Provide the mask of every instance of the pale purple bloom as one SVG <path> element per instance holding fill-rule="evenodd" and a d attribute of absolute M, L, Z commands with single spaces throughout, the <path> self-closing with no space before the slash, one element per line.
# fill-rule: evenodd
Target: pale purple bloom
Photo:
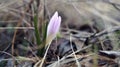
<path fill-rule="evenodd" d="M 47 42 L 46 40 L 47 43 L 52 41 L 56 36 L 59 30 L 61 22 L 61 16 L 58 16 L 58 12 L 56 11 L 50 20 L 50 21 L 47 28 Z"/>

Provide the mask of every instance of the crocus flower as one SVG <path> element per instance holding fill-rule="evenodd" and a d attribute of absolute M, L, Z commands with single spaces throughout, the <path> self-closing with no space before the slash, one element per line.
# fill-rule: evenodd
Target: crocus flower
<path fill-rule="evenodd" d="M 58 16 L 58 12 L 56 11 L 50 20 L 50 21 L 47 28 L 47 36 L 46 43 L 47 45 L 51 43 L 51 42 L 56 36 L 59 30 L 61 22 L 61 16 Z"/>
<path fill-rule="evenodd" d="M 61 16 L 58 16 L 58 12 L 56 11 L 50 20 L 50 21 L 47 28 L 47 34 L 46 45 L 48 45 L 47 49 L 46 50 L 43 58 L 39 67 L 42 67 L 43 64 L 46 56 L 49 48 L 50 46 L 50 44 L 52 41 L 56 36 L 59 30 L 61 22 Z"/>

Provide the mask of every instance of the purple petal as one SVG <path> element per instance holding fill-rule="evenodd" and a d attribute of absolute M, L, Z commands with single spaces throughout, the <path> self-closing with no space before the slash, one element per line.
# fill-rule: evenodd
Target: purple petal
<path fill-rule="evenodd" d="M 59 16 L 54 26 L 54 30 L 53 28 L 55 35 L 58 33 L 60 27 L 61 21 L 61 17 Z"/>
<path fill-rule="evenodd" d="M 58 33 L 60 26 L 61 22 L 61 18 L 62 17 L 58 16 L 58 12 L 56 11 L 52 17 L 48 25 L 47 32 L 47 36 L 48 38 L 52 36 L 51 40 L 52 39 L 54 39 L 55 38 L 57 33 Z"/>
<path fill-rule="evenodd" d="M 51 19 L 50 20 L 49 25 L 48 23 L 47 33 L 47 37 L 49 33 L 50 33 L 55 22 L 56 19 L 57 21 L 58 13 L 59 12 L 55 12 Z"/>

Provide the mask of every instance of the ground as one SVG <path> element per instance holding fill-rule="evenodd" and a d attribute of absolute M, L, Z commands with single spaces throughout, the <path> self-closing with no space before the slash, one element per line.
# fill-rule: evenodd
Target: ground
<path fill-rule="evenodd" d="M 119 67 L 120 65 L 120 25 L 120 1 L 118 0 L 95 0 L 97 1 L 91 0 L 39 0 L 19 0 L 21 1 L 15 0 L 0 0 L 0 53 L 0 67 L 40 67 L 41 64 L 42 66 L 43 67 L 93 67 Z M 47 54 L 46 58 L 45 53 L 47 46 L 45 48 L 46 32 L 47 26 L 51 18 L 55 11 L 58 11 L 58 14 L 61 16 L 62 20 L 61 24 L 60 29 L 56 37 L 50 44 L 49 51 L 48 49 Z M 43 64 L 42 64 L 41 60 L 42 61 L 44 57 L 45 57 Z"/>

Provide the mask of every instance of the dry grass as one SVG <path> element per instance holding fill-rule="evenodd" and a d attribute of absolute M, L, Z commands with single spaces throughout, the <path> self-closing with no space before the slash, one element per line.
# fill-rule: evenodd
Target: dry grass
<path fill-rule="evenodd" d="M 3 66 L 8 67 L 9 64 L 10 66 L 11 67 L 41 67 L 94 67 L 109 67 L 107 66 L 115 67 L 119 67 L 120 65 L 119 61 L 120 63 L 119 54 L 114 53 L 120 51 L 120 44 L 119 40 L 120 34 L 120 8 L 119 10 L 120 5 L 119 0 L 102 1 L 98 1 L 90 0 L 91 1 L 83 0 L 52 0 L 20 0 L 22 1 L 14 0 L 10 0 L 8 1 L 4 0 L 0 0 L 0 52 L 0 65 L 3 67 Z M 40 35 L 40 39 L 43 39 L 44 35 L 43 33 L 44 29 L 43 28 L 44 24 L 48 22 L 50 18 L 55 11 L 58 11 L 62 18 L 61 30 L 57 39 L 53 40 L 53 41 L 46 50 L 44 57 L 41 57 L 37 55 L 37 53 L 39 46 L 37 45 L 34 28 L 33 19 L 36 14 L 38 14 L 38 21 L 37 26 L 39 29 Z M 105 51 L 116 51 L 114 52 L 109 54 L 109 52 L 103 52 Z M 10 40 L 11 41 L 6 41 L 6 40 Z M 113 54 L 112 56 L 111 58 L 111 54 Z"/>

